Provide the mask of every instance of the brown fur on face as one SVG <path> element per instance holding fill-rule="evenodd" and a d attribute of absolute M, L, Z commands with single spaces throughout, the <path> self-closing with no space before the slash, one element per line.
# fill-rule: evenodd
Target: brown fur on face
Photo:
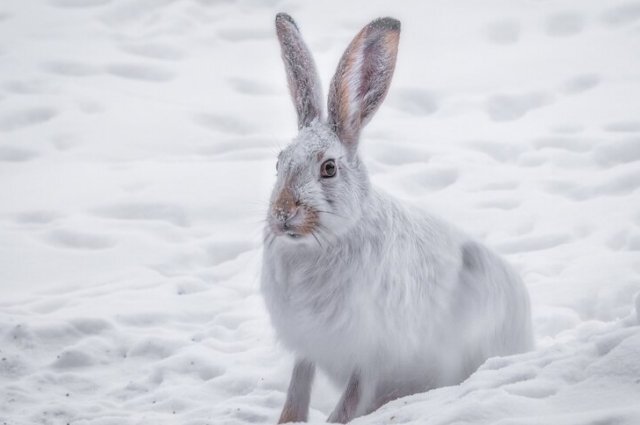
<path fill-rule="evenodd" d="M 319 222 L 319 216 L 318 212 L 314 209 L 304 204 L 300 206 L 304 209 L 305 216 L 305 220 L 303 224 L 297 228 L 300 234 L 305 235 L 312 234 Z"/>
<path fill-rule="evenodd" d="M 292 231 L 301 235 L 308 235 L 313 233 L 319 223 L 319 212 L 310 206 L 299 202 L 289 184 L 285 184 L 285 186 L 280 192 L 273 205 L 273 215 L 279 220 L 285 221 L 281 217 L 287 216 L 298 207 L 304 215 L 304 220 L 302 224 L 294 225 L 291 228 Z"/>
<path fill-rule="evenodd" d="M 287 214 L 295 209 L 298 205 L 295 194 L 291 188 L 289 182 L 285 182 L 284 188 L 280 192 L 277 198 L 273 204 L 273 212 L 276 217 L 280 214 Z"/>

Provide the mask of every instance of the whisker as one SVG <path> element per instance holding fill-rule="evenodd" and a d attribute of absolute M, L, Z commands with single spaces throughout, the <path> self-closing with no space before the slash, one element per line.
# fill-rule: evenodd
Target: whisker
<path fill-rule="evenodd" d="M 267 242 L 266 247 L 268 248 L 272 247 L 271 246 L 274 242 L 276 238 L 276 236 L 274 235 L 270 235 L 271 237 L 269 241 Z"/>
<path fill-rule="evenodd" d="M 314 231 L 311 231 L 311 234 L 318 244 L 321 249 L 323 249 L 324 248 L 322 244 L 320 242 Z"/>
<path fill-rule="evenodd" d="M 316 233 L 326 244 L 330 245 L 330 240 L 325 236 L 321 230 L 322 229 L 318 229 L 317 233 Z"/>
<path fill-rule="evenodd" d="M 330 236 L 333 237 L 334 235 L 329 230 L 327 227 L 319 223 L 317 223 L 317 225 L 318 235 L 322 237 L 325 242 L 329 245 L 331 245 L 331 239 L 326 236 Z"/>
<path fill-rule="evenodd" d="M 327 211 L 323 210 L 316 209 L 317 212 L 333 215 L 341 218 L 346 219 L 346 217 L 341 215 L 334 212 Z"/>
<path fill-rule="evenodd" d="M 319 223 L 319 227 L 324 233 L 327 236 L 327 240 L 330 241 L 334 242 L 338 240 L 338 236 L 327 227 L 326 226 Z"/>

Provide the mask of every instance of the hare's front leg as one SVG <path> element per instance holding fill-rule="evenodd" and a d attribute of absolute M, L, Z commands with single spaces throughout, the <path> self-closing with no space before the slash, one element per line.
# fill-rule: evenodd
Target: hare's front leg
<path fill-rule="evenodd" d="M 287 398 L 278 423 L 280 424 L 294 422 L 307 422 L 311 390 L 315 372 L 315 364 L 304 359 L 296 359 L 292 375 L 287 394 Z"/>
<path fill-rule="evenodd" d="M 330 423 L 347 423 L 356 417 L 358 407 L 360 403 L 362 392 L 360 376 L 358 372 L 354 372 L 349 379 L 347 386 L 338 404 L 327 420 Z"/>

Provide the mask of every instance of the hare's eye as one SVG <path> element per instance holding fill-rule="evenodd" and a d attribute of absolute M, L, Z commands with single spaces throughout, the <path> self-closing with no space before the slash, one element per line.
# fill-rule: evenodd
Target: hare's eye
<path fill-rule="evenodd" d="M 336 174 L 337 168 L 335 162 L 335 160 L 331 159 L 328 160 L 322 163 L 321 168 L 321 176 L 324 178 L 330 178 L 335 176 Z"/>
<path fill-rule="evenodd" d="M 276 168 L 275 166 L 276 170 L 277 171 L 278 171 L 279 165 L 279 159 L 276 163 Z"/>

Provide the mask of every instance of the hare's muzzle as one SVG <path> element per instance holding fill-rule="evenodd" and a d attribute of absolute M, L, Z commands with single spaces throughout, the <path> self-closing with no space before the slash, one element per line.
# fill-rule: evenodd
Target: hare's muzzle
<path fill-rule="evenodd" d="M 297 238 L 312 233 L 317 223 L 318 215 L 313 209 L 301 203 L 290 191 L 285 189 L 280 194 L 274 203 L 271 212 L 271 227 L 273 232 L 277 235 L 286 235 L 293 238 Z"/>
<path fill-rule="evenodd" d="M 277 235 L 278 234 L 286 234 L 293 237 L 299 236 L 297 229 L 300 224 L 303 224 L 298 220 L 299 216 L 300 208 L 298 205 L 294 205 L 288 208 L 276 207 L 272 212 L 272 224 Z"/>

